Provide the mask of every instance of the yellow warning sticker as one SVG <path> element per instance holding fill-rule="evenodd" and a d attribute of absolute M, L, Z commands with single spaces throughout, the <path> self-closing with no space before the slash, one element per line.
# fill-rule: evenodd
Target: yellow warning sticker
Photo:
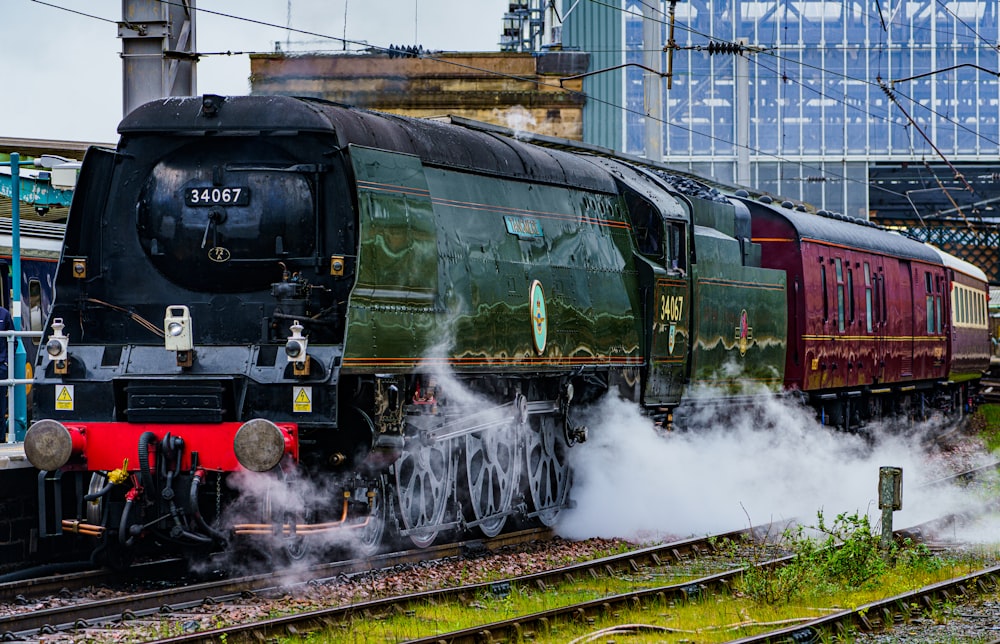
<path fill-rule="evenodd" d="M 293 389 L 293 413 L 311 413 L 312 409 L 312 388 L 307 386 L 295 386 Z"/>
<path fill-rule="evenodd" d="M 55 409 L 58 410 L 72 411 L 74 408 L 74 385 L 57 385 L 56 390 Z"/>

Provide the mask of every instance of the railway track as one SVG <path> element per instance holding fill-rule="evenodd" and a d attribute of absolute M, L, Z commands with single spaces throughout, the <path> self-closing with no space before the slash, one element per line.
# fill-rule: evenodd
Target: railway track
<path fill-rule="evenodd" d="M 970 595 L 995 592 L 1000 586 L 1000 566 L 993 566 L 961 577 L 937 583 L 912 591 L 819 618 L 807 623 L 754 636 L 735 640 L 729 644 L 784 644 L 794 642 L 812 642 L 825 641 L 834 635 L 840 636 L 852 629 L 868 631 L 881 630 L 906 623 L 919 614 L 940 610 L 942 605 Z"/>
<path fill-rule="evenodd" d="M 296 587 L 395 566 L 451 557 L 476 551 L 492 551 L 508 545 L 551 536 L 549 532 L 531 530 L 487 540 L 451 544 L 432 549 L 389 554 L 369 559 L 328 564 L 297 573 L 293 582 L 281 573 L 210 581 L 186 586 L 57 607 L 0 617 L 0 636 L 29 639 L 118 627 L 126 621 L 140 626 L 163 618 L 175 622 L 210 605 L 237 602 L 253 597 L 267 598 L 297 592 Z M 418 601 L 447 601 L 451 598 L 496 592 L 497 584 L 478 584 L 366 602 L 241 625 L 177 635 L 166 641 L 209 641 L 226 631 L 230 640 L 242 634 L 252 638 L 330 626 L 357 614 L 383 612 L 404 603 Z M 715 552 L 718 542 L 767 537 L 765 526 L 666 544 L 503 582 L 545 588 L 562 580 L 658 567 Z M 689 581 L 581 604 L 537 617 L 532 624 L 519 619 L 477 628 L 478 633 L 526 632 L 555 620 L 586 616 L 648 601 L 676 601 L 715 589 L 721 592 L 741 570 L 733 569 Z M 72 590 L 106 583 L 111 579 L 105 571 L 89 571 L 39 580 L 0 584 L 0 598 L 35 596 L 61 591 L 61 596 L 72 595 Z M 994 475 L 999 462 L 926 484 L 935 485 L 969 481 Z M 933 531 L 928 525 L 897 532 L 900 538 L 920 539 Z M 456 633 L 453 638 L 437 636 L 433 641 L 466 641 L 466 634 Z M 147 579 L 163 571 L 152 564 L 142 573 Z M 983 584 L 991 584 L 996 573 L 985 571 Z M 845 615 L 842 623 L 855 625 L 860 618 Z M 779 558 L 761 565 L 776 566 L 785 562 Z M 158 563 L 176 569 L 176 561 Z M 957 585 L 966 589 L 968 583 L 959 581 Z M 808 628 L 821 628 L 822 623 Z"/>
<path fill-rule="evenodd" d="M 73 571 L 34 576 L 31 569 L 26 569 L 17 574 L 8 575 L 13 580 L 0 582 L 0 602 L 12 602 L 25 603 L 29 598 L 38 597 L 60 593 L 65 594 L 88 587 L 100 586 L 123 581 L 123 574 L 106 568 L 87 568 L 82 564 Z M 183 559 L 172 558 L 145 563 L 139 563 L 132 566 L 124 578 L 148 581 L 176 578 L 178 568 L 186 569 L 187 564 Z"/>
<path fill-rule="evenodd" d="M 510 580 L 430 591 L 306 612 L 244 624 L 226 624 L 216 629 L 152 638 L 162 642 L 215 642 L 225 635 L 227 641 L 252 641 L 329 628 L 360 616 L 389 614 L 408 610 L 405 606 L 435 604 L 451 601 L 467 602 L 485 593 L 508 592 L 512 586 L 529 586 L 541 589 L 589 576 L 632 573 L 713 552 L 722 538 L 745 539 L 755 531 L 747 530 L 658 546 Z M 413 642 L 440 643 L 478 642 L 514 638 L 545 631 L 564 621 L 592 621 L 616 612 L 650 604 L 664 606 L 715 593 L 725 593 L 743 570 L 734 569 L 678 583 L 577 603 L 547 611 L 484 624 L 468 629 L 418 638 Z M 95 638 L 95 633 L 109 628 L 120 638 L 122 623 L 162 633 L 170 631 L 154 626 L 159 621 L 194 624 L 192 616 L 204 612 L 206 605 L 238 601 L 255 595 L 262 596 L 295 592 L 289 585 L 259 586 L 256 592 L 238 588 L 245 580 L 230 580 L 229 593 L 220 595 L 218 584 L 212 594 L 204 595 L 204 588 L 187 589 L 202 597 L 183 600 L 174 592 L 172 601 L 158 605 L 151 597 L 115 599 L 113 610 L 99 602 L 90 607 L 105 615 L 71 620 L 73 610 L 62 610 L 39 616 L 46 622 L 33 631 L 10 632 L 4 620 L 0 620 L 5 639 L 50 639 L 57 634 Z M 812 642 L 831 634 L 840 634 L 852 629 L 870 630 L 904 622 L 920 613 L 975 592 L 991 592 L 997 588 L 1000 565 L 956 579 L 776 631 L 738 640 L 742 642 Z M 786 564 L 791 557 L 781 557 L 758 564 L 770 567 Z M 132 636 L 130 641 L 146 641 L 140 636 Z"/>
<path fill-rule="evenodd" d="M 469 542 L 320 566 L 305 572 L 297 572 L 293 582 L 278 574 L 231 579 L 86 603 L 81 605 L 54 608 L 0 618 L 0 636 L 9 639 L 28 639 L 149 619 L 159 616 L 169 616 L 176 621 L 178 613 L 199 609 L 205 605 L 232 602 L 252 596 L 282 595 L 295 587 L 378 569 L 461 555 L 463 551 L 493 549 L 551 535 L 547 530 L 532 530 L 499 537 L 483 542 Z M 533 575 L 523 580 L 536 585 L 552 583 L 556 579 L 633 569 L 650 565 L 663 565 L 667 561 L 680 561 L 715 551 L 719 543 L 726 540 L 737 541 L 761 536 L 766 528 L 757 527 L 651 547 Z M 336 621 L 361 611 L 384 609 L 394 603 L 424 599 L 442 600 L 488 589 L 489 583 L 473 586 L 460 586 L 371 602 L 357 603 L 325 611 L 316 618 L 324 622 Z M 226 631 L 229 642 L 244 630 L 256 633 L 266 632 L 271 626 L 264 622 L 244 626 L 230 625 L 218 631 L 202 631 L 176 641 L 211 641 Z M 309 616 L 293 616 L 275 628 L 279 630 L 309 623 Z"/>
<path fill-rule="evenodd" d="M 376 620 L 381 616 L 421 611 L 450 602 L 469 603 L 485 595 L 514 592 L 515 588 L 535 588 L 543 590 L 587 577 L 637 574 L 714 552 L 720 541 L 759 538 L 769 532 L 767 527 L 755 528 L 657 546 L 516 578 L 404 595 L 309 611 L 242 624 L 224 624 L 217 628 L 157 638 L 159 642 L 180 643 L 228 641 L 260 641 L 321 630 L 348 628 L 353 619 Z M 725 570 L 675 583 L 584 601 L 449 632 L 438 632 L 406 641 L 423 644 L 454 644 L 490 641 L 515 641 L 540 637 L 565 622 L 588 623 L 631 609 L 653 605 L 661 608 L 716 594 L 728 593 L 734 581 L 744 573 L 744 568 L 730 566 Z M 914 614 L 907 602 L 921 602 L 934 608 L 936 602 L 970 591 L 970 584 L 977 582 L 982 589 L 995 589 L 1000 566 L 908 594 L 904 600 L 898 596 L 862 607 L 744 640 L 767 642 L 816 642 L 822 633 L 838 633 L 851 628 L 873 629 L 902 619 L 896 615 Z M 786 565 L 794 557 L 781 556 L 756 563 L 755 567 L 770 568 Z M 166 612 L 174 623 L 185 620 L 186 613 L 172 609 Z"/>
<path fill-rule="evenodd" d="M 195 606 L 204 603 L 219 603 L 254 594 L 280 593 L 295 585 L 401 565 L 458 556 L 468 552 L 490 551 L 535 540 L 549 539 L 553 535 L 548 528 L 536 528 L 501 535 L 492 539 L 446 544 L 425 549 L 396 552 L 368 558 L 323 564 L 291 573 L 287 571 L 214 580 L 146 592 L 123 594 L 109 598 L 38 610 L 30 610 L 0 617 L 0 638 L 15 639 L 60 632 L 75 627 L 132 619 L 138 616 L 173 608 Z M 100 569 L 65 575 L 56 575 L 34 580 L 12 582 L 0 585 L 0 594 L 9 600 L 31 605 L 27 597 L 57 594 L 67 603 L 74 592 L 109 582 L 114 574 Z M 150 564 L 146 571 L 162 574 L 164 567 L 177 569 L 177 559 Z M 135 574 L 123 578 L 119 573 L 117 581 L 134 579 Z"/>

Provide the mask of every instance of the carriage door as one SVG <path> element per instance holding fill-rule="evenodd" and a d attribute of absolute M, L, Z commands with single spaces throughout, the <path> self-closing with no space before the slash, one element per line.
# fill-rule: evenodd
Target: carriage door
<path fill-rule="evenodd" d="M 884 382 L 886 353 L 885 346 L 885 325 L 884 310 L 882 306 L 884 289 L 884 276 L 880 258 L 873 257 L 863 263 L 864 295 L 864 332 L 871 340 L 867 343 L 868 351 L 863 357 L 868 366 L 867 370 L 870 375 L 872 384 L 878 384 Z"/>
<path fill-rule="evenodd" d="M 884 265 L 881 258 L 877 258 L 873 266 L 875 287 L 875 338 L 876 356 L 875 365 L 877 382 L 892 381 L 898 379 L 898 365 L 894 364 L 892 350 L 890 345 L 891 331 L 891 322 L 888 308 L 887 287 L 887 277 Z"/>
<path fill-rule="evenodd" d="M 903 260 L 899 265 L 901 290 L 894 296 L 902 299 L 898 304 L 894 302 L 894 297 L 890 298 L 889 308 L 891 312 L 896 314 L 890 316 L 892 320 L 897 320 L 900 316 L 895 312 L 908 310 L 908 315 L 904 315 L 901 322 L 902 326 L 898 329 L 901 339 L 901 368 L 900 375 L 902 379 L 909 379 L 914 377 L 914 361 L 916 336 L 918 332 L 917 321 L 917 307 L 924 303 L 924 299 L 919 296 L 918 288 L 922 288 L 922 283 L 915 279 L 911 263 Z"/>

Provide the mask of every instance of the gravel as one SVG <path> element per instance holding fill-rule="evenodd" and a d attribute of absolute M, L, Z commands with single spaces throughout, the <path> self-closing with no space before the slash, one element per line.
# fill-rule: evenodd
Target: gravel
<path fill-rule="evenodd" d="M 995 593 L 988 596 L 982 596 L 971 602 L 959 603 L 944 608 L 935 616 L 914 618 L 907 624 L 902 624 L 886 632 L 856 634 L 854 640 L 855 644 L 936 644 L 949 643 L 953 644 L 990 642 L 1000 639 L 1000 595 Z"/>

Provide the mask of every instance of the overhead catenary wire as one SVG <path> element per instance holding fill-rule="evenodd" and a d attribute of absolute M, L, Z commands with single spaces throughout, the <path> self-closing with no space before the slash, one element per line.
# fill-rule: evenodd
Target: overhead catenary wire
<path fill-rule="evenodd" d="M 260 25 L 339 42 L 345 45 L 362 46 L 371 51 L 395 52 L 394 47 L 385 47 L 346 38 L 340 38 L 321 33 L 278 25 L 259 20 L 199 7 L 197 11 Z M 420 54 L 421 58 L 456 66 L 514 80 L 531 82 L 541 87 L 554 87 L 554 85 L 532 78 L 525 78 L 488 69 L 483 69 L 456 61 L 439 58 L 430 53 L 425 52 Z M 734 142 L 723 137 L 699 131 L 679 124 L 662 121 L 672 127 L 731 146 L 736 146 Z M 624 113 L 645 116 L 647 115 L 612 101 L 598 99 L 583 92 L 573 91 L 592 100 L 620 110 Z M 800 163 L 804 168 L 811 167 L 808 163 L 793 161 L 782 155 L 767 152 L 748 146 L 749 150 L 761 157 L 787 162 Z M 868 185 L 867 183 L 836 173 L 824 168 L 814 169 L 845 181 Z M 30 0 L 52 7 L 78 13 L 55 4 L 38 0 Z M 902 194 L 878 185 L 876 188 L 894 195 L 903 196 Z M 177 0 L 157 0 L 163 4 L 172 5 L 181 5 Z M 117 22 L 96 16 L 86 16 L 110 22 Z M 218 52 L 219 55 L 231 55 L 233 52 Z M 693 33 L 700 33 L 694 30 L 686 29 Z M 605 4 L 594 0 L 590 1 L 599 4 Z"/>
<path fill-rule="evenodd" d="M 324 39 L 328 39 L 363 47 L 371 50 L 392 53 L 399 52 L 397 48 L 375 45 L 365 42 L 337 37 L 325 34 L 276 24 L 196 6 L 196 11 L 259 25 Z M 542 87 L 555 88 L 559 86 L 534 79 L 505 73 L 490 69 L 485 69 L 453 60 L 439 58 L 430 53 L 422 52 L 420 58 L 500 77 L 523 82 L 530 82 Z M 678 124 L 673 124 L 663 120 L 659 120 L 671 127 L 683 130 L 692 134 L 732 146 L 736 145 L 733 141 Z M 589 100 L 604 104 L 627 113 L 645 116 L 645 114 L 613 102 L 589 96 L 583 91 L 565 90 L 585 97 Z M 803 164 L 803 167 L 809 167 L 819 172 L 824 172 L 845 181 L 867 185 L 867 183 L 821 168 Z M 794 162 L 781 155 L 751 148 L 747 148 L 759 156 L 779 161 Z M 188 6 L 178 0 L 156 0 L 162 4 L 176 6 Z M 879 185 L 878 189 L 901 197 L 905 195 Z M 40 0 L 30 0 L 59 9 L 66 9 L 58 5 Z M 596 0 L 589 0 L 598 4 L 604 4 Z M 99 18 L 109 22 L 115 21 Z"/>

